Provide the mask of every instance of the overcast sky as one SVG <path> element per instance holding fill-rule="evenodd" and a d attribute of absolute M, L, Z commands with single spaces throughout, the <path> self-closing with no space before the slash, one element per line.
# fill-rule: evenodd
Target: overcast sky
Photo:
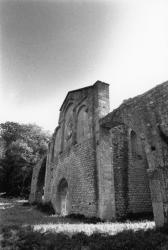
<path fill-rule="evenodd" d="M 59 109 L 68 91 L 94 84 L 96 80 L 104 81 L 110 84 L 110 104 L 112 110 L 118 106 L 125 99 L 141 94 L 158 84 L 168 80 L 168 0 L 107 0 L 94 0 L 59 1 L 39 0 L 0 0 L 0 23 L 1 27 L 0 40 L 0 122 L 11 121 L 26 123 L 35 123 L 52 132 L 56 126 L 58 121 Z"/>

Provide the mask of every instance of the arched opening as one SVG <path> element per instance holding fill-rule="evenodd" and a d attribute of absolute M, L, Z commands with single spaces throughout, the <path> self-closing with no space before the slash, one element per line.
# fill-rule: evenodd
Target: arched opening
<path fill-rule="evenodd" d="M 65 178 L 63 178 L 60 182 L 58 186 L 57 193 L 58 197 L 57 195 L 58 201 L 58 213 L 62 215 L 62 216 L 66 216 L 68 213 L 68 184 Z"/>
<path fill-rule="evenodd" d="M 91 132 L 89 127 L 89 123 L 88 110 L 86 106 L 84 105 L 79 109 L 77 117 L 77 143 L 81 143 L 82 142 L 91 136 Z"/>
<path fill-rule="evenodd" d="M 66 111 L 64 121 L 65 119 L 64 128 L 64 143 L 63 148 L 65 149 L 70 147 L 72 143 L 73 133 L 73 105 L 74 104 L 70 103 L 67 108 Z"/>
<path fill-rule="evenodd" d="M 141 139 L 137 135 L 134 131 L 131 131 L 130 136 L 129 164 L 128 173 L 128 177 L 129 203 L 129 207 L 128 212 L 131 214 L 149 214 L 151 218 L 152 214 L 152 204 L 150 191 L 149 184 L 148 173 L 147 175 L 148 164 L 145 151 L 143 147 Z"/>
<path fill-rule="evenodd" d="M 136 159 L 135 158 L 137 157 L 138 153 L 140 153 L 138 149 L 137 136 L 135 132 L 133 131 L 132 130 L 130 135 L 131 141 L 131 154 L 132 158 Z"/>
<path fill-rule="evenodd" d="M 46 165 L 46 156 L 42 162 L 40 170 L 38 175 L 37 182 L 36 198 L 37 203 L 38 202 L 42 202 L 44 195 L 44 187 L 45 181 Z"/>
<path fill-rule="evenodd" d="M 55 138 L 54 153 L 54 157 L 56 157 L 61 151 L 61 129 L 62 128 L 58 127 L 56 133 Z"/>

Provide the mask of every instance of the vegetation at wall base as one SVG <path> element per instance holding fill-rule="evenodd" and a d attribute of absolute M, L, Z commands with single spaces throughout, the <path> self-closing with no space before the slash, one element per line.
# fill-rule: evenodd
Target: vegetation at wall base
<path fill-rule="evenodd" d="M 104 221 L 99 218 L 95 217 L 90 217 L 90 218 L 85 216 L 82 214 L 70 214 L 64 217 L 66 219 L 70 219 L 74 221 L 90 224 L 103 223 Z M 55 213 L 55 211 L 51 202 L 43 202 L 37 203 L 39 202 L 36 202 L 32 203 L 33 207 L 34 205 L 36 209 L 48 215 L 54 215 Z M 23 205 L 24 206 L 25 206 L 24 202 Z"/>
<path fill-rule="evenodd" d="M 124 222 L 128 220 L 131 221 L 135 221 L 133 222 L 143 220 L 153 221 L 154 219 L 153 212 L 142 212 L 140 213 L 128 213 L 124 216 L 117 219 L 118 222 Z"/>
<path fill-rule="evenodd" d="M 55 214 L 55 211 L 53 207 L 51 202 L 44 202 L 46 203 L 40 202 L 42 203 L 34 203 L 31 205 L 35 205 L 35 208 L 44 213 L 48 215 L 52 215 Z"/>
<path fill-rule="evenodd" d="M 115 250 L 119 250 L 123 249 L 128 250 L 159 250 L 168 249 L 168 230 L 167 232 L 168 225 L 163 228 L 146 230 L 147 231 L 141 230 L 134 232 L 130 230 L 128 231 L 124 231 L 115 235 L 111 236 L 107 234 L 95 233 L 89 236 L 84 233 L 78 233 L 71 236 L 63 233 L 56 233 L 49 231 L 44 232 L 40 231 L 34 231 L 32 226 L 23 227 L 14 225 L 16 226 L 6 226 L 1 229 L 1 233 L 3 238 L 1 242 L 2 249 L 33 250 L 39 249 L 44 250 L 55 250 L 70 249 L 81 250 L 79 249 L 95 250 L 99 249 L 104 250 L 110 249 Z"/>
<path fill-rule="evenodd" d="M 70 219 L 74 220 L 79 221 L 83 223 L 93 224 L 100 223 L 104 222 L 104 220 L 99 219 L 101 218 L 94 217 L 90 217 L 90 218 L 85 216 L 82 214 L 70 214 L 64 217 Z"/>

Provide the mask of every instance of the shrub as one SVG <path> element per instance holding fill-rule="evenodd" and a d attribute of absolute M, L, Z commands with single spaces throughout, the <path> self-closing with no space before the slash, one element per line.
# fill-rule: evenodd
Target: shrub
<path fill-rule="evenodd" d="M 72 249 L 79 250 L 83 249 L 92 250 L 105 250 L 109 249 L 116 250 L 154 250 L 160 250 L 167 249 L 168 243 L 168 234 L 167 227 L 160 229 L 152 229 L 145 231 L 141 230 L 134 232 L 130 230 L 124 231 L 115 235 L 111 236 L 106 234 L 96 233 L 89 236 L 84 233 L 75 234 L 71 237 L 63 233 L 57 233 L 49 231 L 45 232 L 39 231 L 34 231 L 33 227 L 29 226 L 25 227 L 17 226 L 10 226 L 2 228 L 1 232 L 3 236 L 2 245 L 2 249 L 32 250 L 65 250 L 74 250 Z"/>
<path fill-rule="evenodd" d="M 124 218 L 129 220 L 132 221 L 147 220 L 151 220 L 155 219 L 153 217 L 153 212 L 145 212 L 141 213 L 128 213 L 126 217 Z"/>
<path fill-rule="evenodd" d="M 99 218 L 95 217 L 90 217 L 90 218 L 83 216 L 85 215 L 79 214 L 71 214 L 69 215 L 68 215 L 64 218 L 68 218 L 70 219 L 79 221 L 85 223 L 94 224 L 102 222 L 105 222 Z"/>
<path fill-rule="evenodd" d="M 42 212 L 48 215 L 56 214 L 55 213 L 55 211 L 53 207 L 51 202 L 48 202 L 44 203 L 35 203 L 33 204 L 37 207 L 35 208 Z"/>

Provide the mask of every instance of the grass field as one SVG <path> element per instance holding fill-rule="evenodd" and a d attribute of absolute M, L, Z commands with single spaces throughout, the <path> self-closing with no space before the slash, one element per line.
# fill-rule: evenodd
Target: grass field
<path fill-rule="evenodd" d="M 99 223 L 93 224 L 81 223 L 81 221 L 69 218 L 65 218 L 54 215 L 47 215 L 36 209 L 35 206 L 30 206 L 26 200 L 14 199 L 6 199 L 0 198 L 0 224 L 4 226 L 15 225 L 32 225 L 35 230 L 40 230 L 45 231 L 49 230 L 55 232 L 63 232 L 68 234 L 72 234 L 82 232 L 87 233 L 85 234 L 90 235 L 95 232 L 106 233 L 113 235 L 124 230 L 132 230 L 136 231 L 140 229 L 145 229 L 143 230 L 151 229 L 155 227 L 154 221 L 129 222 L 121 223 Z"/>
<path fill-rule="evenodd" d="M 36 209 L 36 206 L 30 206 L 27 201 L 16 199 L 4 199 L 0 198 L 0 225 L 1 232 L 0 236 L 1 244 L 1 249 L 8 250 L 19 250 L 24 249 L 32 250 L 41 249 L 48 249 L 52 250 L 63 249 L 87 250 L 94 249 L 133 250 L 168 250 L 168 228 L 160 229 L 155 229 L 155 223 L 152 221 L 146 221 L 132 222 L 128 221 L 124 223 L 87 223 L 81 222 L 81 220 L 69 218 L 64 218 L 54 215 L 48 215 Z"/>
<path fill-rule="evenodd" d="M 130 223 L 131 222 L 123 223 L 102 223 L 92 224 L 78 223 L 74 224 L 64 223 L 54 224 L 52 223 L 35 225 L 34 228 L 36 230 L 41 230 L 44 232 L 49 231 L 58 233 L 63 232 L 67 234 L 68 235 L 72 235 L 76 233 L 80 233 L 83 232 L 88 235 L 90 235 L 94 233 L 105 233 L 109 235 L 114 235 L 125 230 L 131 230 L 136 231 L 141 229 L 144 230 L 151 229 L 155 227 L 155 226 L 154 222 L 151 222 L 146 221 L 142 222 L 138 222 Z"/>

